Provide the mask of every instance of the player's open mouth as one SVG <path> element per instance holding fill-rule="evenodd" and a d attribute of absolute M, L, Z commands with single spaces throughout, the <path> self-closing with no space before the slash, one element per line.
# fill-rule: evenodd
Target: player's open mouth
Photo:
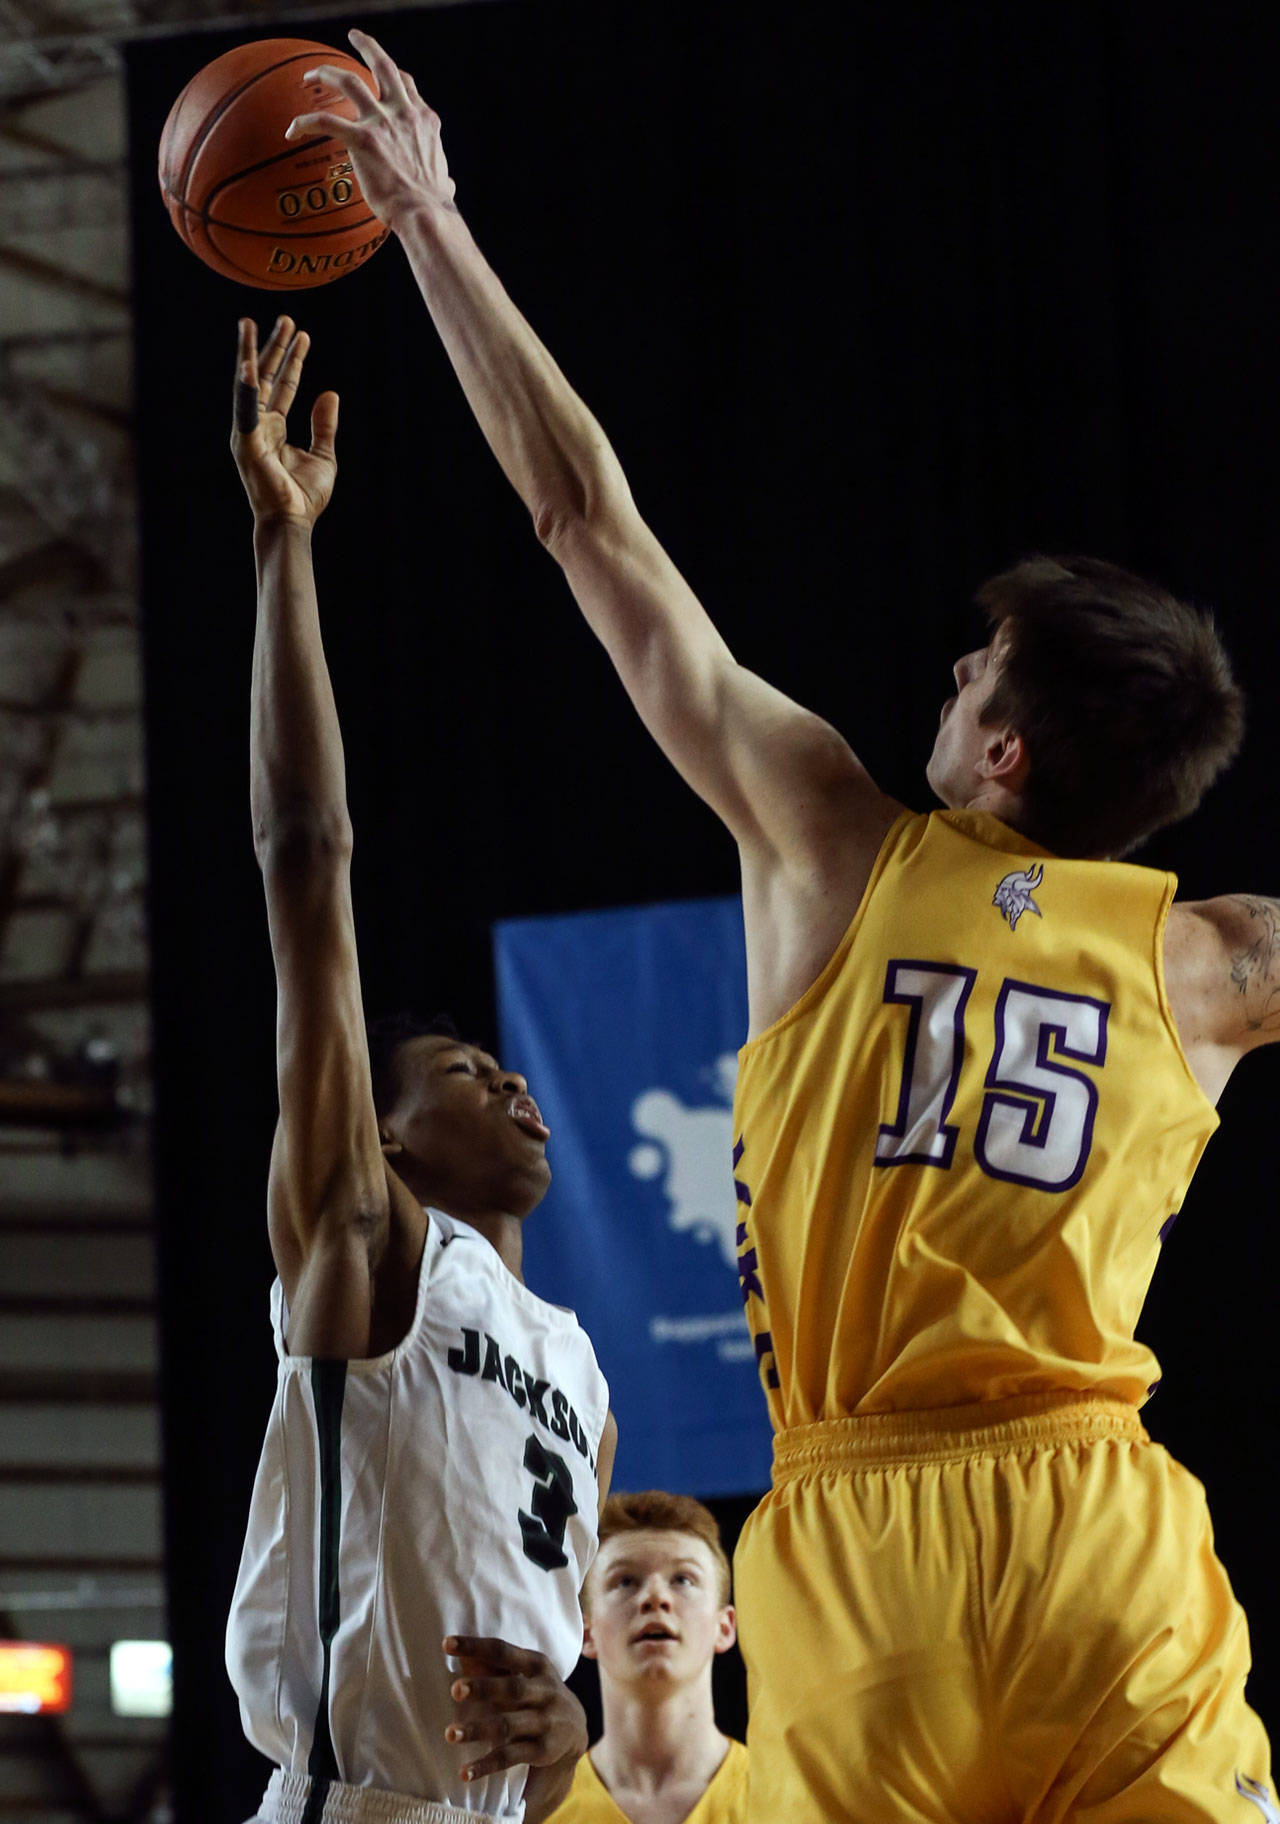
<path fill-rule="evenodd" d="M 673 1631 L 658 1624 L 652 1624 L 633 1637 L 632 1644 L 639 1644 L 652 1641 L 674 1641 L 679 1638 Z"/>
<path fill-rule="evenodd" d="M 543 1141 L 549 1138 L 550 1130 L 542 1120 L 537 1105 L 528 1096 L 517 1096 L 509 1105 L 509 1116 L 520 1126 L 533 1137 Z"/>

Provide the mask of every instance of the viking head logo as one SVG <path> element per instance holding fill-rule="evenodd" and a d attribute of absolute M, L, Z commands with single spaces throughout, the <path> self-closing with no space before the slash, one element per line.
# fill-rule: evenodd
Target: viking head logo
<path fill-rule="evenodd" d="M 1269 1824 L 1280 1824 L 1280 1810 L 1272 1800 L 1269 1788 L 1264 1784 L 1241 1775 L 1237 1772 L 1235 1778 L 1237 1791 L 1256 1805 Z"/>
<path fill-rule="evenodd" d="M 1039 887 L 1043 879 L 1043 864 L 1030 871 L 1015 871 L 1006 875 L 997 886 L 992 903 L 1008 921 L 1011 929 L 1015 929 L 1022 914 L 1030 910 L 1038 917 L 1044 916 L 1032 897 L 1033 890 Z"/>

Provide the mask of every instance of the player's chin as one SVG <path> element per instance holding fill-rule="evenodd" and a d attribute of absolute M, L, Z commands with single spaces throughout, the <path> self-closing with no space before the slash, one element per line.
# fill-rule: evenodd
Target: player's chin
<path fill-rule="evenodd" d="M 512 1172 L 517 1190 L 512 1202 L 522 1207 L 526 1215 L 542 1200 L 550 1186 L 552 1175 L 550 1166 L 543 1151 L 539 1151 L 531 1157 L 526 1156 Z"/>
<path fill-rule="evenodd" d="M 934 794 L 945 806 L 954 807 L 957 801 L 948 781 L 944 759 L 935 747 L 925 768 L 925 776 L 928 785 Z"/>

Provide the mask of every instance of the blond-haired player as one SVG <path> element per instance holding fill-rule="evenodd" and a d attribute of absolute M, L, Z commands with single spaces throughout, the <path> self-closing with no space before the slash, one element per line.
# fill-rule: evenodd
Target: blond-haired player
<path fill-rule="evenodd" d="M 1264 1728 L 1245 1702 L 1248 1629 L 1214 1549 L 1202 1487 L 1147 1437 L 1138 1415 L 1158 1368 L 1134 1331 L 1163 1240 L 1217 1117 L 1213 1106 L 1240 1058 L 1280 1036 L 1280 903 L 1242 894 L 1174 905 L 1174 877 L 1116 859 L 1193 808 L 1239 745 L 1241 702 L 1209 619 L 1134 576 L 1092 559 L 1028 561 L 984 590 L 991 641 L 959 660 L 927 774 L 946 810 L 918 815 L 880 790 L 839 732 L 740 665 L 638 512 L 614 451 L 485 263 L 457 210 L 436 116 L 370 38 L 352 35 L 378 76 L 380 101 L 352 73 L 325 69 L 358 116 L 308 115 L 296 124 L 342 135 L 370 205 L 400 239 L 476 418 L 656 741 L 739 843 L 751 1022 L 735 1102 L 740 1277 L 775 1432 L 774 1487 L 744 1530 L 735 1565 L 750 1702 L 750 1816 L 761 1824 L 936 1820 L 940 1823 L 1249 1824 L 1276 1817 Z M 850 605 L 849 663 L 858 664 L 857 613 Z"/>
<path fill-rule="evenodd" d="M 659 1491 L 610 1496 L 600 1520 L 600 1550 L 583 1586 L 584 1654 L 598 1663 L 604 1723 L 602 1736 L 576 1766 L 571 1792 L 550 1822 L 556 1824 L 742 1824 L 746 1816 L 747 1750 L 718 1730 L 714 1714 L 711 1677 L 714 1659 L 731 1648 L 737 1635 L 729 1566 L 713 1514 L 695 1498 Z"/>

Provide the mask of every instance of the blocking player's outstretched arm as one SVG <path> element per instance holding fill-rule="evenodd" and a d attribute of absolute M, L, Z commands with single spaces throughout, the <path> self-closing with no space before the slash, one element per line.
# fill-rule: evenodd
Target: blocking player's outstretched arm
<path fill-rule="evenodd" d="M 340 732 L 321 639 L 310 547 L 312 528 L 329 500 L 336 473 L 337 395 L 323 393 L 313 408 L 310 450 L 288 446 L 285 421 L 300 379 L 309 340 L 282 317 L 258 360 L 254 324 L 241 323 L 232 450 L 254 512 L 258 594 L 251 702 L 251 797 L 255 850 L 263 875 L 278 993 L 277 1050 L 280 1116 L 271 1160 L 269 1222 L 274 1258 L 290 1304 L 289 1343 L 294 1354 L 349 1358 L 368 1354 L 374 1276 L 388 1237 L 393 1184 L 383 1160 L 374 1109 L 359 983 L 350 889 L 351 839 Z"/>
<path fill-rule="evenodd" d="M 289 132 L 334 131 L 348 146 L 367 201 L 402 239 L 432 317 L 476 416 L 498 460 L 530 512 L 539 537 L 561 565 L 585 616 L 607 649 L 639 713 L 679 772 L 720 816 L 754 863 L 814 873 L 838 865 L 864 878 L 888 824 L 900 808 L 882 797 L 837 731 L 738 664 L 693 593 L 637 511 L 620 464 L 599 426 L 506 294 L 458 214 L 435 113 L 423 103 L 412 80 L 365 33 L 350 37 L 379 80 L 380 101 L 354 75 L 326 65 L 323 73 L 359 110 L 354 123 L 322 112 L 300 116 Z"/>

